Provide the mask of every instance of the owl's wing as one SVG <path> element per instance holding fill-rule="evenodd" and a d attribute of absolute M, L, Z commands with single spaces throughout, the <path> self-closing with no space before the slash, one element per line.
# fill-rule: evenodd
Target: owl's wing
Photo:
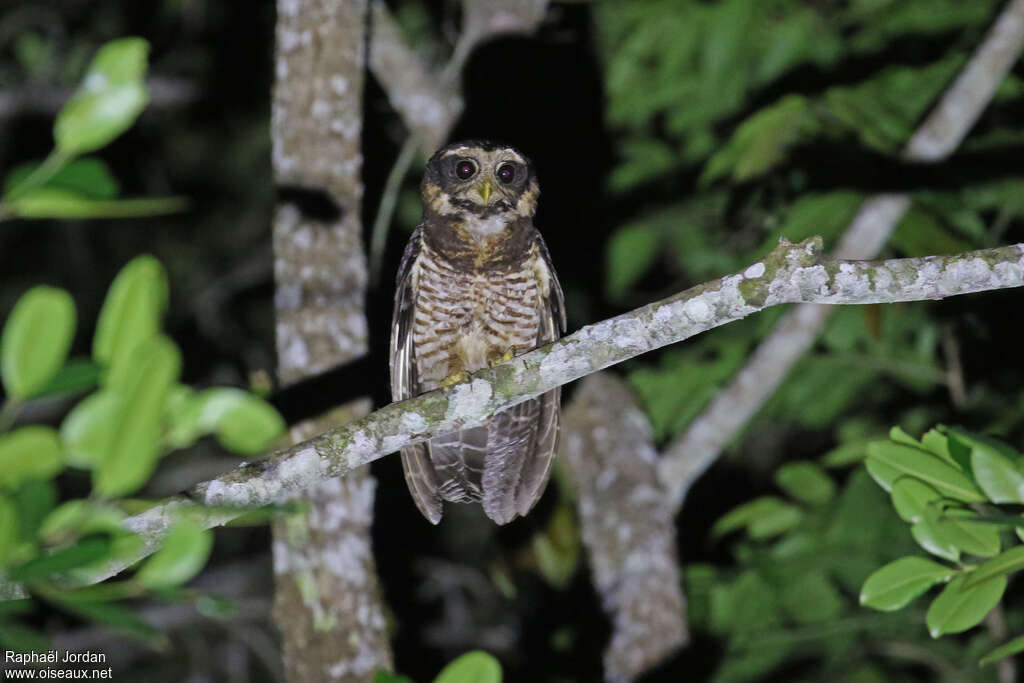
<path fill-rule="evenodd" d="M 491 418 L 488 433 L 488 452 L 483 481 L 483 506 L 487 515 L 500 524 L 509 523 L 517 514 L 525 516 L 541 497 L 545 488 L 556 451 L 560 409 L 560 387 L 500 412 Z M 538 233 L 535 244 L 538 252 L 537 275 L 540 282 L 540 322 L 537 339 L 538 346 L 554 341 L 564 333 L 566 326 L 564 297 L 545 243 Z"/>
<path fill-rule="evenodd" d="M 412 332 L 414 308 L 417 293 L 415 273 L 422 246 L 421 229 L 417 228 L 411 236 L 404 252 L 398 271 L 390 343 L 390 365 L 392 398 L 396 401 L 410 398 L 418 393 Z M 425 517 L 434 524 L 439 523 L 442 515 L 441 502 L 437 492 L 438 486 L 437 475 L 429 458 L 426 442 L 401 448 L 401 459 L 408 487 L 417 506 Z"/>

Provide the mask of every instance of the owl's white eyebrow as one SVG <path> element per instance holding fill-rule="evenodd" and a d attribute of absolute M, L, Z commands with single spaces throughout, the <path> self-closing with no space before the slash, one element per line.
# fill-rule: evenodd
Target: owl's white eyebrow
<path fill-rule="evenodd" d="M 442 158 L 445 158 L 456 155 L 463 155 L 469 152 L 470 150 L 469 148 L 462 147 L 455 149 L 445 153 Z"/>

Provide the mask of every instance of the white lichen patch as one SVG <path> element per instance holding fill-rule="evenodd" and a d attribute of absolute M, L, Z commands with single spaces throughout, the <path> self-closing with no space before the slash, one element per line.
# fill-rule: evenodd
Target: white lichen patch
<path fill-rule="evenodd" d="M 744 272 L 744 277 L 749 279 L 762 277 L 766 271 L 765 266 L 763 262 L 758 262 L 748 267 Z"/>
<path fill-rule="evenodd" d="M 702 324 L 708 321 L 713 316 L 713 309 L 700 297 L 696 297 L 686 302 L 683 308 L 683 312 L 689 319 L 695 323 Z"/>
<path fill-rule="evenodd" d="M 410 412 L 403 415 L 400 421 L 399 426 L 400 430 L 412 434 L 420 433 L 426 430 L 428 426 L 428 422 L 418 413 L 414 412 Z"/>
<path fill-rule="evenodd" d="M 445 419 L 451 421 L 476 420 L 483 416 L 492 397 L 493 391 L 490 383 L 481 379 L 475 379 L 470 382 L 457 385 L 450 392 Z"/>

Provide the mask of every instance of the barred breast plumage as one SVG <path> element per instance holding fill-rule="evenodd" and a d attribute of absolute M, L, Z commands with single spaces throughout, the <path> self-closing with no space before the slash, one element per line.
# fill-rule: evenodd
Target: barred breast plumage
<path fill-rule="evenodd" d="M 398 400 L 437 388 L 461 373 L 469 373 L 554 340 L 565 330 L 563 296 L 543 241 L 531 221 L 538 189 L 526 159 L 512 149 L 462 144 L 441 149 L 428 164 L 423 190 L 426 203 L 423 222 L 411 237 L 399 269 L 391 345 L 392 394 Z M 422 513 L 435 524 L 441 519 L 442 502 L 480 502 L 488 516 L 502 524 L 528 512 L 541 495 L 548 478 L 557 440 L 560 392 L 556 389 L 494 415 L 486 424 L 431 439 L 428 443 L 402 449 L 402 460 L 411 493 Z M 472 158 L 473 170 L 467 181 L 482 175 L 476 200 L 458 180 L 456 163 L 469 164 Z M 521 164 L 522 176 L 506 173 L 512 181 L 501 179 L 509 164 Z M 507 186 L 492 191 L 491 179 Z"/>

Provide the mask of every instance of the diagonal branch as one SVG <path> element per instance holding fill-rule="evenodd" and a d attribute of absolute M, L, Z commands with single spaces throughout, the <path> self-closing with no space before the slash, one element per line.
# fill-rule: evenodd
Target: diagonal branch
<path fill-rule="evenodd" d="M 757 348 L 746 365 L 690 425 L 686 432 L 669 446 L 661 462 L 661 476 L 677 510 L 681 508 L 689 487 L 718 457 L 722 451 L 781 384 L 792 368 L 811 347 L 832 311 L 827 307 L 805 304 L 787 313 Z M 1024 0 L 1010 0 L 987 36 L 935 108 L 909 140 L 903 154 L 907 161 L 932 162 L 947 158 L 960 143 L 974 124 L 1024 47 Z M 836 246 L 835 255 L 840 258 L 863 259 L 875 258 L 910 205 L 909 194 L 879 194 L 865 201 Z"/>
<path fill-rule="evenodd" d="M 772 306 L 789 303 L 864 304 L 933 300 L 961 294 L 1024 286 L 1024 243 L 954 255 L 875 261 L 843 261 L 820 255 L 822 238 L 812 238 L 796 245 L 784 241 L 766 258 L 735 274 L 714 280 L 608 320 L 601 321 L 505 363 L 478 372 L 449 391 L 438 390 L 383 407 L 365 417 L 333 429 L 192 488 L 185 497 L 177 497 L 126 520 L 125 525 L 144 536 L 145 548 L 135 556 L 119 558 L 91 577 L 93 583 L 107 579 L 155 550 L 170 523 L 182 512 L 202 504 L 219 507 L 202 511 L 201 522 L 208 527 L 223 525 L 242 514 L 231 506 L 261 506 L 298 497 L 319 483 L 344 474 L 408 445 L 482 423 L 494 413 L 567 383 L 658 348 L 675 343 Z M 0 595 L 8 594 L 9 586 L 0 585 Z"/>

